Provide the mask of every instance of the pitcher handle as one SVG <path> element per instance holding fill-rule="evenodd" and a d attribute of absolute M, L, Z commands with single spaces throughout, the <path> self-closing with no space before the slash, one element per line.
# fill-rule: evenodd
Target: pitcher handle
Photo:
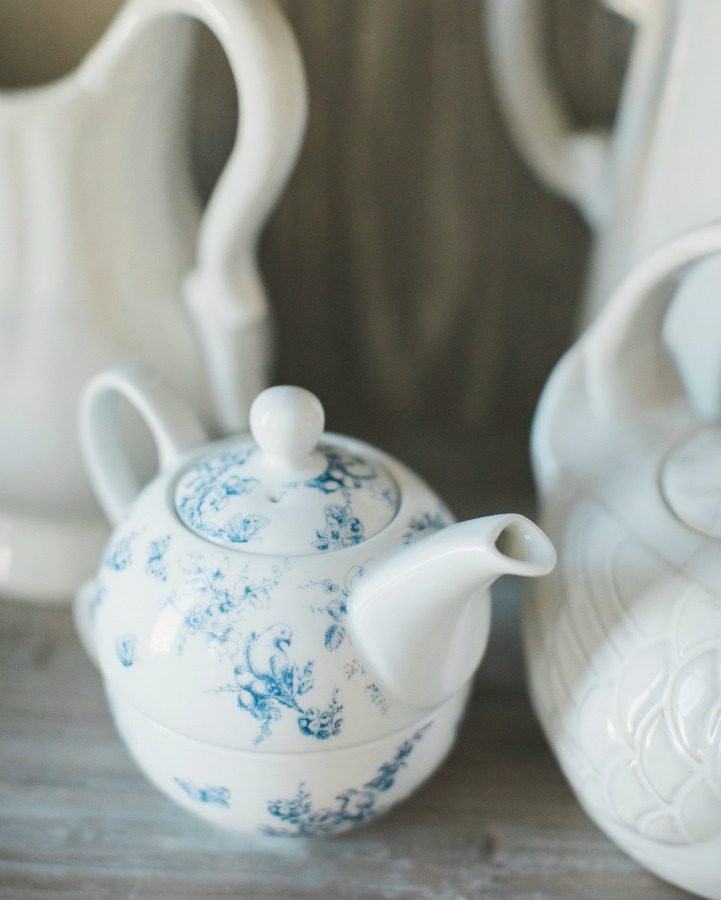
<path fill-rule="evenodd" d="M 608 217 L 612 200 L 614 171 L 610 132 L 606 129 L 577 129 L 554 81 L 543 42 L 543 4 L 536 0 L 485 0 L 485 16 L 491 72 L 506 124 L 520 152 L 542 183 L 576 205 L 592 229 L 602 226 Z M 656 65 L 656 53 L 644 41 L 634 47 L 634 56 L 629 65 L 629 93 L 634 101 L 633 118 L 638 119 L 638 105 L 644 105 Z M 646 26 L 660 18 L 657 0 L 603 0 L 606 6 L 633 22 L 638 27 L 651 32 Z M 636 121 L 620 129 L 626 131 L 637 126 Z"/>
<path fill-rule="evenodd" d="M 569 409 L 586 408 L 591 417 L 603 427 L 616 430 L 633 424 L 640 411 L 657 402 L 665 402 L 674 380 L 679 395 L 686 394 L 694 407 L 693 398 L 662 334 L 669 307 L 680 294 L 673 281 L 681 281 L 688 269 L 709 258 L 721 259 L 721 221 L 674 237 L 646 255 L 629 273 L 610 298 L 596 320 L 556 365 L 544 388 L 535 412 L 531 432 L 531 453 L 536 484 L 543 495 L 552 492 L 563 475 L 564 461 L 578 439 L 578 429 L 584 427 L 576 415 L 569 415 Z M 716 372 L 721 382 L 721 369 L 706 363 L 701 356 L 702 368 Z M 716 386 L 715 396 L 721 392 L 721 383 Z"/>
<path fill-rule="evenodd" d="M 537 0 L 485 0 L 485 15 L 491 71 L 506 124 L 521 154 L 543 184 L 576 205 L 592 228 L 602 225 L 606 215 L 606 196 L 605 183 L 610 153 L 610 134 L 604 129 L 577 130 L 552 78 L 543 40 L 543 5 Z"/>
<path fill-rule="evenodd" d="M 271 344 L 268 300 L 255 257 L 260 231 L 283 190 L 299 153 L 307 116 L 307 94 L 303 63 L 298 44 L 276 0 L 129 0 L 114 24 L 119 43 L 163 16 L 185 15 L 201 22 L 212 32 L 224 50 L 233 76 L 239 109 L 234 146 L 205 209 L 199 228 L 195 266 L 184 278 L 182 293 L 206 363 L 221 430 L 230 433 L 247 428 L 250 403 L 267 384 Z"/>
<path fill-rule="evenodd" d="M 120 433 L 117 400 L 123 396 L 141 416 L 154 441 L 158 457 L 158 467 L 161 472 L 174 468 L 185 453 L 207 442 L 205 431 L 190 407 L 148 366 L 133 365 L 101 372 L 91 379 L 83 393 L 80 408 L 80 445 L 90 481 L 100 504 L 111 523 L 119 523 L 141 488 L 134 472 Z"/>

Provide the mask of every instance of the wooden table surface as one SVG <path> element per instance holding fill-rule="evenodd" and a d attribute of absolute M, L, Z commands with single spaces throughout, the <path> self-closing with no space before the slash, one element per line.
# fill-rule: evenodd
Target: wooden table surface
<path fill-rule="evenodd" d="M 189 815 L 156 791 L 138 772 L 117 737 L 107 711 L 99 677 L 77 642 L 68 610 L 0 602 L 0 899 L 107 898 L 279 897 L 448 898 L 681 898 L 684 894 L 643 871 L 617 849 L 592 825 L 575 801 L 555 765 L 522 691 L 494 686 L 493 671 L 519 664 L 517 649 L 508 648 L 502 638 L 493 642 L 457 745 L 442 769 L 412 798 L 375 823 L 346 836 L 316 840 L 248 838 L 221 831 Z"/>

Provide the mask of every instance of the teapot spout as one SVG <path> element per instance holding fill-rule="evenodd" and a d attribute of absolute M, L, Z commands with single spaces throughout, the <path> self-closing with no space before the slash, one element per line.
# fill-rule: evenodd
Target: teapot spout
<path fill-rule="evenodd" d="M 539 528 L 523 516 L 510 514 L 481 518 L 456 524 L 386 557 L 359 581 L 348 600 L 349 622 L 353 643 L 389 691 L 410 705 L 423 708 L 439 704 L 464 686 L 478 667 L 486 647 L 490 625 L 490 585 L 500 576 L 510 574 L 531 578 L 549 573 L 555 565 L 556 553 L 550 541 Z"/>

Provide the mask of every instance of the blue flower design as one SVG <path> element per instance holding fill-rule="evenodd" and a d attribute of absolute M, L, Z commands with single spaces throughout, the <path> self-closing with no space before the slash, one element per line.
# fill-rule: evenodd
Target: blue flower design
<path fill-rule="evenodd" d="M 136 637 L 131 634 L 126 634 L 116 640 L 115 647 L 116 656 L 122 665 L 127 668 L 131 667 L 137 661 L 136 648 Z"/>
<path fill-rule="evenodd" d="M 449 514 L 444 511 L 440 511 L 435 514 L 427 512 L 419 516 L 412 518 L 408 524 L 408 529 L 403 535 L 403 540 L 404 544 L 409 544 L 427 535 L 443 529 L 449 525 L 452 520 Z"/>
<path fill-rule="evenodd" d="M 375 778 L 358 788 L 349 788 L 336 796 L 337 805 L 333 808 L 327 807 L 317 810 L 313 808 L 312 798 L 301 781 L 295 797 L 270 801 L 267 805 L 269 814 L 288 826 L 283 828 L 261 825 L 260 832 L 272 836 L 309 836 L 326 834 L 368 821 L 385 810 L 379 804 L 382 795 L 393 787 L 400 771 L 408 765 L 407 761 L 417 743 L 421 740 L 432 723 L 428 723 L 413 734 L 411 738 L 398 747 L 392 759 L 380 766 Z"/>
<path fill-rule="evenodd" d="M 200 788 L 190 782 L 174 777 L 175 783 L 192 799 L 200 803 L 215 805 L 224 808 L 230 808 L 230 789 L 220 786 L 208 786 L 204 788 Z"/>
<path fill-rule="evenodd" d="M 103 558 L 103 566 L 108 569 L 118 572 L 123 571 L 130 566 L 133 560 L 133 543 L 141 531 L 131 531 L 130 533 L 115 537 L 113 541 L 107 546 Z"/>
<path fill-rule="evenodd" d="M 322 551 L 335 550 L 353 546 L 365 540 L 364 527 L 360 519 L 354 516 L 349 502 L 344 507 L 337 504 L 330 504 L 325 506 L 325 513 L 326 525 L 325 530 L 316 530 L 316 540 L 312 542 L 313 546 Z"/>
<path fill-rule="evenodd" d="M 327 709 L 321 710 L 315 707 L 308 708 L 298 720 L 299 729 L 305 735 L 314 737 L 320 740 L 326 740 L 340 733 L 343 720 L 336 717 L 344 709 L 337 701 L 338 690 L 334 689 L 331 703 Z"/>
<path fill-rule="evenodd" d="M 240 652 L 242 642 L 240 623 L 244 612 L 248 607 L 267 608 L 270 604 L 271 593 L 288 567 L 287 561 L 271 565 L 268 576 L 258 581 L 250 579 L 248 566 L 244 567 L 233 584 L 227 584 L 230 561 L 224 553 L 213 553 L 208 560 L 200 553 L 186 553 L 181 555 L 178 562 L 180 569 L 190 577 L 164 601 L 181 613 L 181 626 L 178 632 L 177 652 L 182 653 L 188 638 L 203 635 L 211 651 L 218 656 L 236 657 Z"/>
<path fill-rule="evenodd" d="M 147 557 L 146 573 L 163 582 L 167 580 L 167 563 L 165 559 L 165 555 L 171 543 L 171 535 L 167 534 L 155 541 L 151 541 L 147 547 Z"/>
<path fill-rule="evenodd" d="M 378 477 L 377 473 L 369 463 L 359 457 L 344 453 L 337 449 L 329 447 L 319 447 L 326 459 L 327 465 L 323 473 L 302 483 L 307 487 L 314 488 L 328 494 L 340 492 L 348 503 L 350 499 L 350 491 L 361 488 Z"/>
<path fill-rule="evenodd" d="M 242 542 L 252 539 L 264 525 L 249 523 L 244 527 L 242 518 L 235 516 L 219 527 L 213 520 L 227 505 L 232 497 L 245 495 L 254 490 L 259 483 L 257 478 L 242 477 L 237 471 L 245 465 L 253 452 L 252 448 L 246 450 L 222 452 L 208 457 L 193 468 L 179 483 L 178 510 L 182 519 L 195 530 L 211 538 Z M 250 535 L 243 540 L 239 539 L 246 533 Z"/>
<path fill-rule="evenodd" d="M 310 581 L 307 586 L 320 586 L 325 594 L 336 595 L 322 607 L 310 607 L 315 612 L 321 612 L 326 614 L 332 619 L 332 623 L 326 630 L 324 641 L 325 647 L 331 651 L 337 650 L 342 644 L 346 636 L 347 599 L 350 595 L 355 579 L 362 576 L 365 570 L 363 565 L 351 567 L 347 572 L 342 586 L 328 578 L 321 581 Z"/>

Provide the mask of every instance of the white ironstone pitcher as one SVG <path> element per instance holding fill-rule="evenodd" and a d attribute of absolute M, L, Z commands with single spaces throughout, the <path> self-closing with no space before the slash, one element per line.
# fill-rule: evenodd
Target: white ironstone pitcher
<path fill-rule="evenodd" d="M 298 153 L 306 116 L 305 80 L 297 44 L 274 0 L 128 0 L 89 54 L 68 74 L 41 86 L 0 88 L 0 530 L 0 593 L 43 600 L 68 598 L 94 567 L 107 531 L 83 471 L 74 425 L 80 388 L 95 371 L 121 361 L 148 360 L 174 382 L 216 434 L 246 426 L 249 402 L 265 383 L 268 358 L 268 309 L 255 258 L 258 233 L 283 186 Z M 206 208 L 202 209 L 190 171 L 188 92 L 195 26 L 198 19 L 214 34 L 228 58 L 238 96 L 239 115 L 235 145 Z M 13 28 L 12 17 L 2 17 L 0 29 Z"/>
<path fill-rule="evenodd" d="M 487 0 L 485 7 L 490 59 L 504 117 L 519 149 L 542 182 L 576 204 L 594 231 L 595 241 L 580 319 L 583 326 L 595 317 L 621 279 L 645 254 L 670 238 L 721 217 L 721 180 L 718 176 L 718 161 L 721 156 L 721 56 L 718 51 L 721 28 L 721 5 L 715 0 L 604 0 L 605 5 L 626 16 L 635 24 L 635 36 L 613 134 L 574 128 L 571 116 L 555 87 L 543 43 L 543 5 L 536 0 Z M 707 298 L 721 292 L 721 259 L 701 262 L 686 273 L 664 331 L 697 413 L 707 419 L 721 417 L 721 349 L 708 366 L 712 336 L 721 329 L 721 303 L 709 304 Z M 705 345 L 704 366 L 699 365 L 698 344 Z"/>

